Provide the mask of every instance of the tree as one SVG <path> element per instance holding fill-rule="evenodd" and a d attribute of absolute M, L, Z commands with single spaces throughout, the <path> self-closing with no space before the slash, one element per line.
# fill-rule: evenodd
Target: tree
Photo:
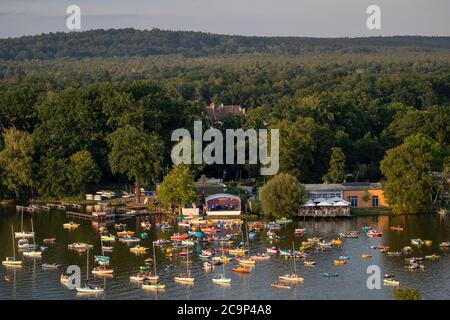
<path fill-rule="evenodd" d="M 333 147 L 332 149 L 331 156 L 329 164 L 329 168 L 327 174 L 323 176 L 323 181 L 327 183 L 341 183 L 344 181 L 345 173 L 345 155 L 340 147 Z"/>
<path fill-rule="evenodd" d="M 423 212 L 429 210 L 432 204 L 432 193 L 434 186 L 432 175 L 432 169 L 437 163 L 441 157 L 439 150 L 440 146 L 430 138 L 420 134 L 406 138 L 403 144 L 388 150 L 385 157 L 381 162 L 381 170 L 386 179 L 381 180 L 384 188 L 384 194 L 395 213 L 410 213 Z"/>
<path fill-rule="evenodd" d="M 194 177 L 190 172 L 188 166 L 180 165 L 175 165 L 169 173 L 165 176 L 163 181 L 158 188 L 158 200 L 164 205 L 168 207 L 178 206 L 180 215 L 182 206 L 197 199 L 196 191 L 194 187 Z"/>
<path fill-rule="evenodd" d="M 4 131 L 4 135 L 3 135 L 5 147 L 0 153 L 0 165 L 3 170 L 3 184 L 10 190 L 15 192 L 16 198 L 19 198 L 21 189 L 25 187 L 32 187 L 33 181 L 33 173 L 32 169 L 33 165 L 33 159 L 32 157 L 34 152 L 33 147 L 32 137 L 29 133 L 20 131 L 13 128 L 11 128 Z"/>
<path fill-rule="evenodd" d="M 101 173 L 99 169 L 90 152 L 86 150 L 82 150 L 72 155 L 70 158 L 68 174 L 68 178 L 72 191 L 77 192 L 84 193 L 86 185 L 90 183 L 95 183 L 99 181 L 101 176 Z"/>
<path fill-rule="evenodd" d="M 137 202 L 140 202 L 140 186 L 154 181 L 160 172 L 163 159 L 163 155 L 164 145 L 160 138 L 157 134 L 147 134 L 143 131 L 131 126 L 126 126 L 118 129 L 107 137 L 107 142 L 111 149 L 108 158 L 110 167 L 113 174 L 119 173 L 124 174 L 132 181 L 134 181 Z"/>
<path fill-rule="evenodd" d="M 393 293 L 396 300 L 421 300 L 421 296 L 420 292 L 416 289 L 408 288 L 394 288 Z"/>
<path fill-rule="evenodd" d="M 299 206 L 305 202 L 306 198 L 306 194 L 304 186 L 299 183 L 295 176 L 285 173 L 279 173 L 279 174 L 271 178 L 261 190 L 260 196 L 261 200 L 262 208 L 264 215 L 271 217 L 281 217 L 287 215 L 291 215 L 293 216 L 297 214 Z"/>
<path fill-rule="evenodd" d="M 70 186 L 67 178 L 68 176 L 68 164 L 66 159 L 53 157 L 43 157 L 39 165 L 39 169 L 38 174 L 39 178 L 38 185 L 38 191 L 41 196 L 48 197 L 62 197 L 66 195 L 70 192 Z"/>

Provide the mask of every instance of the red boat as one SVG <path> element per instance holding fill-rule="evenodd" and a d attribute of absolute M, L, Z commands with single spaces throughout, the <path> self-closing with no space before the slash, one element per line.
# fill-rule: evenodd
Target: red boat
<path fill-rule="evenodd" d="M 271 247 L 266 249 L 267 253 L 276 254 L 280 253 L 279 252 L 279 249 L 276 247 Z"/>
<path fill-rule="evenodd" d="M 210 234 L 212 235 L 217 233 L 218 231 L 217 229 L 213 228 L 204 228 L 206 229 L 202 229 L 202 232 L 206 234 Z"/>
<path fill-rule="evenodd" d="M 403 231 L 403 227 L 398 226 L 396 227 L 390 227 L 390 230 L 395 231 Z"/>
<path fill-rule="evenodd" d="M 372 231 L 367 232 L 367 236 L 372 237 L 382 237 L 382 233 L 374 230 L 370 230 Z"/>
<path fill-rule="evenodd" d="M 172 235 L 170 239 L 173 241 L 180 241 L 188 239 L 188 235 L 186 234 L 176 234 Z"/>

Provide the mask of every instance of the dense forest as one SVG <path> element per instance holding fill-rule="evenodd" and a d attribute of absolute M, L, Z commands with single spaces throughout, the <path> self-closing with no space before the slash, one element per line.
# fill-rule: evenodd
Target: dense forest
<path fill-rule="evenodd" d="M 450 138 L 450 38 L 405 37 L 349 39 L 270 38 L 213 35 L 193 32 L 143 31 L 125 30 L 100 30 L 69 34 L 61 33 L 0 40 L 0 124 L 2 131 L 0 142 L 0 173 L 4 182 L 0 189 L 0 198 L 32 192 L 41 196 L 59 196 L 82 192 L 88 183 L 137 181 L 146 186 L 161 178 L 170 170 L 171 131 L 179 127 L 192 128 L 194 118 L 207 122 L 205 106 L 211 102 L 242 105 L 246 110 L 245 115 L 228 117 L 219 128 L 280 128 L 280 169 L 293 175 L 302 183 L 352 181 L 377 181 L 386 178 L 386 174 L 399 175 L 393 168 L 401 162 L 395 156 L 395 148 L 419 150 L 433 155 L 426 170 L 447 174 Z M 228 180 L 258 176 L 258 167 L 247 165 L 215 165 L 194 168 L 196 173 L 204 172 L 211 176 L 224 177 Z M 430 183 L 423 187 L 433 189 L 429 197 L 434 197 L 441 185 Z M 10 175 L 15 170 L 26 173 L 21 179 Z M 20 152 L 8 149 L 8 145 L 21 145 Z M 22 159 L 11 168 L 11 156 Z M 140 152 L 130 154 L 129 149 L 140 147 Z M 133 167 L 132 162 L 149 164 Z M 380 162 L 384 159 L 385 170 L 380 169 Z M 392 151 L 387 160 L 387 149 Z"/>
<path fill-rule="evenodd" d="M 285 54 L 294 55 L 307 53 L 330 52 L 337 53 L 366 52 L 372 52 L 385 48 L 408 48 L 412 50 L 427 51 L 434 49 L 450 49 L 450 37 L 430 37 L 408 36 L 357 38 L 317 38 L 295 37 L 266 37 L 222 35 L 198 32 L 174 31 L 168 31 L 156 29 L 142 31 L 133 29 L 94 30 L 83 32 L 66 33 L 62 32 L 0 40 L 0 59 L 14 59 L 18 60 L 35 59 L 49 59 L 65 57 L 77 58 L 94 57 L 123 57 L 177 54 L 193 57 L 215 55 L 261 53 L 268 54 Z"/>

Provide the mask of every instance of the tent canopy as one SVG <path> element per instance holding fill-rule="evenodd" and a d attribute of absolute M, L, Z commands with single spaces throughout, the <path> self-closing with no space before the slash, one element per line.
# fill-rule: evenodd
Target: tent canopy
<path fill-rule="evenodd" d="M 332 204 L 326 201 L 323 201 L 319 203 L 318 202 L 317 206 L 332 206 Z"/>
<path fill-rule="evenodd" d="M 332 205 L 335 206 L 347 206 L 349 205 L 345 202 L 343 201 L 340 201 L 336 202 Z"/>

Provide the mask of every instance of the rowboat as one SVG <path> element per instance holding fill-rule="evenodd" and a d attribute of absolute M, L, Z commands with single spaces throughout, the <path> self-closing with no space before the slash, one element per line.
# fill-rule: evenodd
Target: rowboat
<path fill-rule="evenodd" d="M 323 274 L 325 278 L 326 277 L 329 278 L 334 277 L 338 277 L 338 273 L 329 273 L 327 272 Z"/>
<path fill-rule="evenodd" d="M 391 286 L 399 286 L 400 282 L 396 280 L 390 279 L 384 279 L 383 282 L 384 285 Z"/>
<path fill-rule="evenodd" d="M 130 248 L 130 252 L 137 253 L 146 253 L 148 249 L 148 248 L 138 245 L 137 245 L 134 247 Z"/>
<path fill-rule="evenodd" d="M 252 270 L 248 267 L 243 266 L 240 266 L 236 267 L 232 269 L 234 272 L 243 273 L 250 273 L 251 271 Z"/>
<path fill-rule="evenodd" d="M 361 258 L 362 256 L 362 259 L 368 259 L 372 257 L 372 255 L 370 254 L 362 254 Z"/>
<path fill-rule="evenodd" d="M 272 282 L 271 286 L 276 288 L 285 289 L 292 289 L 290 288 L 292 287 L 287 284 L 280 281 L 277 281 L 273 283 Z"/>
<path fill-rule="evenodd" d="M 63 224 L 63 228 L 66 229 L 75 229 L 79 227 L 81 225 L 76 223 L 75 224 L 72 220 L 71 222 L 65 223 Z"/>
<path fill-rule="evenodd" d="M 49 264 L 45 263 L 47 264 L 42 264 L 42 269 L 58 269 L 58 268 L 62 266 L 60 264 L 52 263 L 54 264 Z"/>
<path fill-rule="evenodd" d="M 392 226 L 391 228 L 390 226 L 390 230 L 395 231 L 403 231 L 404 230 L 403 227 L 398 226 L 394 227 L 396 226 Z"/>

